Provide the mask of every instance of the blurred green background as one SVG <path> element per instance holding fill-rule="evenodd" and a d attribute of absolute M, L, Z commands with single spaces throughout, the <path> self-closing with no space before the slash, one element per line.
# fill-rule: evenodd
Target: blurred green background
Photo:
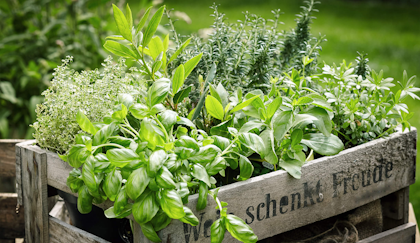
<path fill-rule="evenodd" d="M 32 130 L 27 127 L 36 119 L 34 110 L 37 103 L 42 102 L 41 92 L 46 88 L 52 78 L 52 71 L 66 55 L 73 55 L 75 61 L 72 66 L 77 70 L 98 68 L 103 59 L 108 55 L 103 49 L 104 37 L 109 33 L 115 33 L 116 27 L 112 19 L 111 2 L 123 7 L 126 2 L 103 0 L 94 1 L 72 0 L 7 0 L 0 2 L 0 138 L 31 138 Z M 416 75 L 420 87 L 420 2 L 415 0 L 378 1 L 323 0 L 321 4 L 316 6 L 319 10 L 312 26 L 312 35 L 324 34 L 328 41 L 323 43 L 320 64 L 324 61 L 330 65 L 334 62 L 338 64 L 344 59 L 348 62 L 353 62 L 357 55 L 356 51 L 368 53 L 371 68 L 378 71 L 383 69 L 385 76 L 392 77 L 397 81 L 401 79 L 403 71 L 407 70 L 409 76 Z M 272 17 L 271 10 L 280 9 L 284 13 L 280 18 L 285 24 L 279 28 L 287 30 L 295 26 L 295 14 L 299 13 L 303 1 L 293 0 L 232 0 L 228 1 L 202 0 L 198 1 L 184 0 L 165 0 L 164 4 L 170 9 L 183 12 L 190 18 L 191 24 L 181 20 L 174 23 L 178 33 L 186 35 L 204 28 L 209 28 L 213 20 L 210 15 L 212 11 L 209 7 L 214 2 L 220 4 L 219 10 L 232 22 L 243 18 L 242 12 L 247 11 L 268 18 Z M 420 174 L 418 170 L 417 183 L 410 187 L 410 200 L 413 204 L 418 219 L 420 219 Z M 413 126 L 420 128 L 420 101 L 408 100 L 409 109 L 415 113 L 410 121 Z M 137 21 L 143 8 L 153 4 L 148 0 L 135 1 L 129 2 Z"/>

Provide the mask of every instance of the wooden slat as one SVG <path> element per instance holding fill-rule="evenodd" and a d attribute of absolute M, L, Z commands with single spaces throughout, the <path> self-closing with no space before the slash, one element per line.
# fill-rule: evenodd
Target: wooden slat
<path fill-rule="evenodd" d="M 296 180 L 283 171 L 279 171 L 252 178 L 248 180 L 221 187 L 218 195 L 221 200 L 229 203 L 228 207 L 228 213 L 233 213 L 241 218 L 251 226 L 260 240 L 327 218 L 343 213 L 373 201 L 415 183 L 416 140 L 417 136 L 415 130 L 409 132 L 392 134 L 389 139 L 380 139 L 343 151 L 338 155 L 317 159 L 304 165 L 302 169 L 302 179 Z M 162 241 L 176 243 L 210 242 L 210 226 L 218 217 L 218 212 L 214 209 L 216 205 L 211 197 L 208 197 L 208 204 L 206 210 L 196 211 L 197 195 L 191 195 L 188 204 L 200 221 L 199 225 L 194 227 L 175 220 L 165 229 L 159 232 Z M 226 233 L 224 243 L 237 242 L 230 234 Z"/>
<path fill-rule="evenodd" d="M 409 207 L 409 222 L 412 223 L 416 224 L 416 238 L 415 236 L 416 240 L 415 243 L 420 243 L 420 236 L 419 229 L 416 218 L 412 204 L 410 202 Z"/>
<path fill-rule="evenodd" d="M 27 141 L 16 144 L 15 149 L 16 159 L 15 163 L 16 169 L 16 191 L 18 196 L 17 201 L 18 205 L 23 205 L 23 201 L 22 180 L 22 162 L 26 156 L 25 150 L 26 146 L 27 146 L 35 142 L 35 140 L 30 140 L 28 141 Z"/>
<path fill-rule="evenodd" d="M 416 225 L 413 223 L 408 223 L 397 227 L 383 232 L 362 240 L 357 243 L 415 243 L 415 241 Z"/>
<path fill-rule="evenodd" d="M 16 172 L 15 161 L 15 144 L 25 141 L 26 140 L 20 139 L 0 139 L 0 177 L 15 177 Z"/>
<path fill-rule="evenodd" d="M 109 243 L 109 242 L 101 238 L 80 229 L 68 224 L 53 217 L 49 216 L 49 242 L 52 243 L 74 242 L 93 243 Z"/>
<path fill-rule="evenodd" d="M 25 243 L 41 243 L 48 242 L 48 217 L 47 176 L 46 172 L 47 162 L 45 153 L 36 153 L 34 150 L 26 149 L 26 151 L 22 151 L 22 182 L 23 202 L 25 209 L 24 218 L 25 216 Z"/>
<path fill-rule="evenodd" d="M 25 237 L 25 231 L 24 212 L 23 208 L 20 208 L 19 213 L 16 213 L 17 195 L 16 193 L 0 193 L 0 238 L 8 239 L 21 238 Z"/>

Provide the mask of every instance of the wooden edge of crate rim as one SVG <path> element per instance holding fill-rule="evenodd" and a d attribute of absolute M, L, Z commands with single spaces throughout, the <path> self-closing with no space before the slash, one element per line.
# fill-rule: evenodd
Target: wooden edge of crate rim
<path fill-rule="evenodd" d="M 386 231 L 380 233 L 362 240 L 358 241 L 358 243 L 396 243 L 394 242 L 403 243 L 413 243 L 414 238 L 416 233 L 416 224 L 412 223 L 407 223 L 402 225 Z"/>
<path fill-rule="evenodd" d="M 225 186 L 219 187 L 219 198 L 223 201 L 228 202 L 228 212 L 233 213 L 246 221 L 261 240 L 350 210 L 380 198 L 414 183 L 415 179 L 416 144 L 417 134 L 415 128 L 410 131 L 396 132 L 385 139 L 381 138 L 343 151 L 336 155 L 324 157 L 306 163 L 302 168 L 302 179 L 297 180 L 288 175 L 286 171 L 277 171 Z M 175 243 L 210 242 L 210 226 L 220 215 L 212 198 L 208 197 L 208 205 L 206 209 L 198 212 L 195 208 L 198 196 L 191 195 L 187 206 L 191 208 L 200 221 L 199 225 L 194 227 L 175 220 L 166 228 L 158 233 L 162 241 Z M 25 145 L 26 149 L 47 153 L 47 164 L 48 184 L 63 191 L 70 192 L 66 185 L 66 181 L 68 174 L 73 168 L 60 159 L 57 154 L 41 149 L 37 146 Z M 237 242 L 227 232 L 224 242 Z M 112 202 L 100 205 L 103 209 L 111 206 Z"/>

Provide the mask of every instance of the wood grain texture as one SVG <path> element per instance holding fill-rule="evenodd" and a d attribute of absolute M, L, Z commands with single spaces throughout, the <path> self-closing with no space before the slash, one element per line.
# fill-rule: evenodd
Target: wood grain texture
<path fill-rule="evenodd" d="M 410 202 L 409 207 L 409 222 L 412 223 L 416 224 L 416 232 L 415 243 L 420 243 L 420 236 L 419 229 L 416 218 L 414 210 L 412 205 Z"/>
<path fill-rule="evenodd" d="M 24 211 L 22 207 L 17 215 L 17 212 L 16 214 L 17 195 L 16 193 L 0 193 L 0 238 L 5 239 L 23 238 L 25 236 L 25 232 Z"/>
<path fill-rule="evenodd" d="M 46 154 L 41 151 L 43 150 L 37 151 L 34 149 L 29 149 L 30 145 L 27 148 L 21 151 L 22 161 L 22 184 L 23 202 L 25 209 L 24 218 L 25 216 L 25 242 L 28 243 L 48 242 L 48 209 L 47 186 L 47 167 Z"/>
<path fill-rule="evenodd" d="M 416 140 L 417 136 L 416 130 L 409 132 L 392 134 L 388 139 L 380 139 L 343 151 L 337 155 L 317 159 L 304 165 L 302 169 L 302 179 L 296 180 L 283 171 L 279 171 L 252 178 L 248 180 L 221 187 L 218 195 L 221 200 L 229 203 L 228 212 L 237 215 L 250 225 L 259 238 L 263 239 L 284 232 L 348 211 L 368 203 L 413 184 L 415 180 Z M 158 233 L 163 242 L 180 243 L 191 243 L 196 242 L 205 243 L 210 242 L 210 226 L 218 217 L 218 211 L 214 209 L 216 205 L 211 197 L 207 197 L 209 204 L 205 210 L 196 211 L 197 195 L 191 195 L 188 204 L 200 221 L 200 225 L 193 227 L 175 220 L 165 229 Z M 230 234 L 226 233 L 224 242 L 238 242 Z M 403 212 L 403 220 L 405 219 L 405 212 Z"/>
<path fill-rule="evenodd" d="M 26 158 L 25 150 L 26 152 L 26 146 L 27 146 L 34 143 L 36 141 L 34 140 L 30 140 L 28 141 L 27 141 L 16 144 L 15 149 L 15 153 L 16 159 L 15 163 L 16 169 L 16 191 L 18 196 L 17 201 L 18 205 L 23 205 L 23 201 L 22 182 L 22 161 L 24 156 Z"/>
<path fill-rule="evenodd" d="M 49 242 L 52 243 L 76 242 L 91 243 L 109 243 L 109 242 L 101 238 L 82 230 L 78 228 L 68 224 L 53 217 L 49 216 Z"/>
<path fill-rule="evenodd" d="M 408 223 L 397 227 L 383 232 L 362 240 L 357 243 L 415 243 L 415 241 L 416 225 L 413 223 Z"/>
<path fill-rule="evenodd" d="M 16 170 L 15 163 L 15 145 L 18 143 L 25 141 L 26 140 L 20 139 L 0 139 L 0 177 L 15 177 Z"/>

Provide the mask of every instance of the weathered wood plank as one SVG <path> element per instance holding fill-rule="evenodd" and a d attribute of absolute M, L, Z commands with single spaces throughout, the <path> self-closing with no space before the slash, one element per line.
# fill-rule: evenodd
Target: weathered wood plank
<path fill-rule="evenodd" d="M 416 232 L 415 243 L 420 243 L 420 236 L 419 229 L 416 218 L 414 210 L 412 205 L 410 202 L 409 207 L 409 222 L 412 223 L 416 224 Z"/>
<path fill-rule="evenodd" d="M 397 243 L 395 242 L 402 243 L 415 243 L 415 241 L 416 225 L 413 223 L 408 223 L 397 227 L 383 232 L 362 240 L 357 243 Z"/>
<path fill-rule="evenodd" d="M 296 180 L 283 171 L 278 171 L 233 184 L 221 187 L 218 195 L 221 200 L 229 203 L 227 211 L 240 217 L 253 228 L 260 240 L 284 232 L 348 211 L 406 187 L 415 182 L 416 142 L 416 131 L 414 131 L 394 134 L 387 139 L 380 139 L 346 150 L 335 156 L 325 157 L 309 162 L 302 169 L 302 179 Z M 207 197 L 209 204 L 205 210 L 196 211 L 197 195 L 191 195 L 188 204 L 200 221 L 199 225 L 194 227 L 175 220 L 165 229 L 158 233 L 162 241 L 176 243 L 210 242 L 210 226 L 218 217 L 218 212 L 214 209 L 216 205 L 211 197 Z M 226 233 L 224 242 L 238 242 Z"/>
<path fill-rule="evenodd" d="M 24 212 L 23 207 L 20 209 L 18 214 L 16 213 L 17 195 L 16 193 L 0 193 L 0 238 L 8 239 L 21 238 L 25 237 L 25 231 Z"/>
<path fill-rule="evenodd" d="M 25 242 L 29 243 L 48 242 L 48 213 L 47 180 L 47 167 L 46 154 L 41 152 L 36 152 L 32 149 L 26 149 L 26 151 L 22 151 L 22 183 L 23 201 L 25 209 L 24 218 L 25 216 Z"/>
<path fill-rule="evenodd" d="M 15 161 L 15 145 L 18 143 L 25 141 L 24 139 L 0 139 L 0 177 L 15 177 L 16 172 Z"/>
<path fill-rule="evenodd" d="M 49 242 L 52 243 L 74 242 L 93 243 L 109 243 L 109 242 L 99 237 L 82 230 L 78 228 L 68 224 L 53 217 L 49 216 Z"/>
<path fill-rule="evenodd" d="M 16 159 L 15 163 L 16 169 L 16 191 L 18 196 L 17 201 L 18 205 L 23 205 L 23 201 L 22 182 L 22 163 L 23 159 L 26 159 L 25 148 L 27 146 L 34 143 L 36 141 L 34 140 L 31 140 L 27 141 L 16 144 L 15 149 Z"/>

